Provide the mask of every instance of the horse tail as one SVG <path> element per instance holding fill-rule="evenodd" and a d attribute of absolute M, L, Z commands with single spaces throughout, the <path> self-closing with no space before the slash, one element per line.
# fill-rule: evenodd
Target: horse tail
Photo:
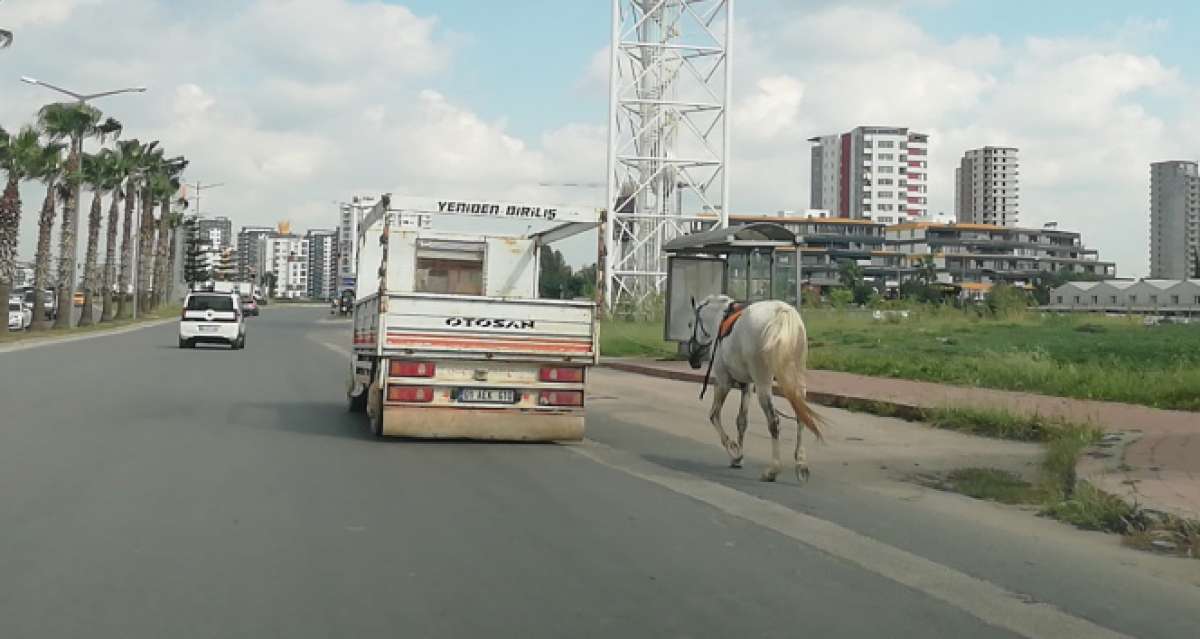
<path fill-rule="evenodd" d="M 822 426 L 825 422 L 806 401 L 804 376 L 806 372 L 807 338 L 803 322 L 798 312 L 788 305 L 780 304 L 774 314 L 767 322 L 764 328 L 762 344 L 772 375 L 778 383 L 781 393 L 791 406 L 798 421 L 810 430 L 820 441 L 824 441 Z M 797 436 L 797 451 L 801 439 Z"/>

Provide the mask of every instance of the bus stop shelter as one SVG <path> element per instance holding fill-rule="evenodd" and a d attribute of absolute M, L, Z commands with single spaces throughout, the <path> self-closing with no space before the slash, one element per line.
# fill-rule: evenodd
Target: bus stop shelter
<path fill-rule="evenodd" d="M 799 249 L 802 240 L 783 226 L 772 223 L 756 223 L 736 227 L 720 228 L 678 237 L 663 246 L 668 258 L 664 339 L 668 341 L 685 342 L 692 336 L 693 299 L 698 301 L 711 294 L 725 294 L 740 302 L 750 303 L 772 299 L 782 300 L 795 306 L 799 303 L 801 281 Z"/>

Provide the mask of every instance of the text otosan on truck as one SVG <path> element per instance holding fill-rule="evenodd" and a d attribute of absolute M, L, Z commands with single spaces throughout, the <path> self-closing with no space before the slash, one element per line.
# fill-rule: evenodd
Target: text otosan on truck
<path fill-rule="evenodd" d="M 597 210 L 496 202 L 399 198 L 384 194 L 360 223 L 349 402 L 352 411 L 366 411 L 372 434 L 403 437 L 530 441 L 569 441 L 582 439 L 585 419 L 585 380 L 598 355 L 595 305 L 592 301 L 538 299 L 539 260 L 546 245 L 598 226 Z M 435 230 L 433 222 L 443 216 L 479 218 L 468 222 L 480 228 L 503 227 L 505 220 L 523 229 L 538 225 L 543 230 L 516 234 Z"/>

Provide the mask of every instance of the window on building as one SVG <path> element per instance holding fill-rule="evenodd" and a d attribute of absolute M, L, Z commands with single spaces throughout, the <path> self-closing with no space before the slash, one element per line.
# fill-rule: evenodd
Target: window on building
<path fill-rule="evenodd" d="M 1176 305 L 1180 304 L 1180 299 L 1178 295 L 1172 295 L 1171 298 L 1171 304 Z"/>
<path fill-rule="evenodd" d="M 889 186 L 893 184 L 893 180 L 889 178 L 882 178 L 878 180 L 878 184 L 880 185 Z"/>
<path fill-rule="evenodd" d="M 1099 303 L 1099 297 L 1094 295 L 1092 297 L 1092 304 L 1098 305 Z"/>
<path fill-rule="evenodd" d="M 1062 296 L 1057 296 L 1056 300 L 1058 304 L 1062 304 L 1064 299 L 1064 297 Z"/>
<path fill-rule="evenodd" d="M 882 153 L 875 156 L 881 160 L 894 160 L 895 156 L 891 153 Z"/>
<path fill-rule="evenodd" d="M 421 240 L 418 246 L 416 273 L 416 292 L 471 295 L 483 295 L 483 287 L 485 244 L 481 243 L 431 240 Z"/>
<path fill-rule="evenodd" d="M 1079 304 L 1081 301 L 1081 297 L 1079 296 L 1074 296 L 1074 302 L 1075 304 Z"/>
<path fill-rule="evenodd" d="M 1137 302 L 1137 296 L 1134 294 L 1130 294 L 1129 297 L 1129 303 L 1132 304 L 1136 304 Z"/>
<path fill-rule="evenodd" d="M 895 142 L 886 140 L 880 140 L 876 146 L 879 148 L 895 148 Z"/>
<path fill-rule="evenodd" d="M 1158 296 L 1156 295 L 1150 295 L 1150 303 L 1153 304 L 1157 304 L 1158 302 Z"/>
<path fill-rule="evenodd" d="M 1114 305 L 1118 303 L 1118 298 L 1116 295 L 1112 295 L 1111 297 L 1110 295 L 1110 303 Z"/>
<path fill-rule="evenodd" d="M 882 173 L 894 173 L 894 168 L 890 166 L 880 166 L 876 168 L 877 172 Z"/>
<path fill-rule="evenodd" d="M 876 193 L 876 197 L 882 199 L 893 199 L 893 192 L 889 191 L 880 191 Z"/>

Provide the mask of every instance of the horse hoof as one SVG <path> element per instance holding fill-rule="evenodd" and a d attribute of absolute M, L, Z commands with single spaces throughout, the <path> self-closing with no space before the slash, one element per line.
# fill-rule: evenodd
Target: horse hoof
<path fill-rule="evenodd" d="M 808 467 L 803 467 L 797 466 L 796 471 L 796 476 L 798 481 L 802 483 L 806 483 L 810 477 L 810 471 Z"/>
<path fill-rule="evenodd" d="M 764 482 L 774 482 L 776 479 L 777 473 L 769 470 L 765 470 L 760 477 L 760 480 Z"/>
<path fill-rule="evenodd" d="M 730 468 L 742 468 L 743 464 L 743 456 L 740 455 L 735 457 L 730 460 Z"/>

